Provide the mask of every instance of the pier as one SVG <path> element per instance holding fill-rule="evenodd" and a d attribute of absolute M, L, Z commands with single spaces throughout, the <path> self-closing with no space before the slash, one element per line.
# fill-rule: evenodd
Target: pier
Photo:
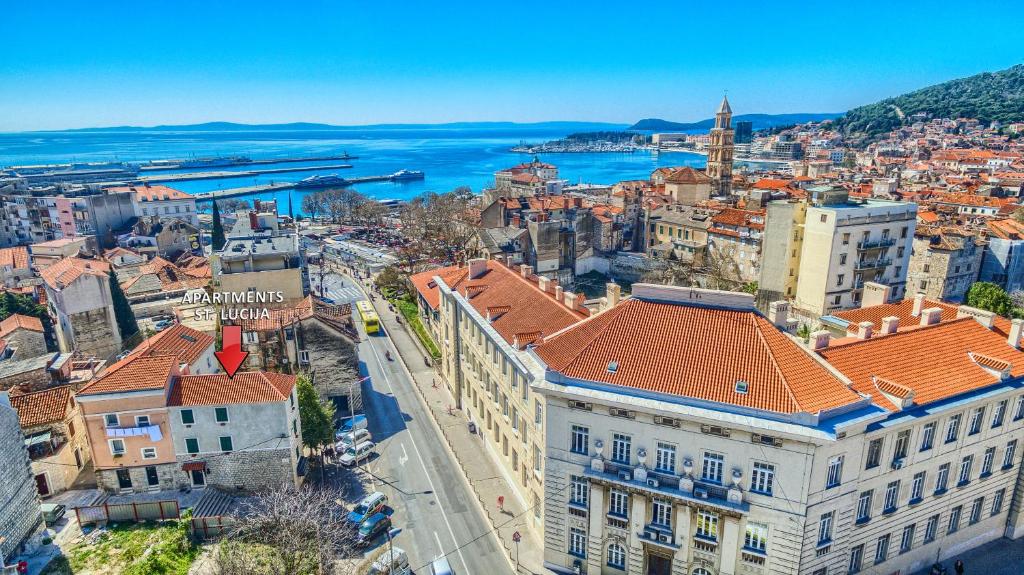
<path fill-rule="evenodd" d="M 179 174 L 168 174 L 148 176 L 142 176 L 138 178 L 138 183 L 164 183 L 180 181 L 187 181 L 244 177 L 250 177 L 263 175 L 307 171 L 348 169 L 353 168 L 352 164 L 334 164 L 332 165 L 302 166 L 296 166 L 285 168 L 278 168 L 230 171 L 226 170 L 201 172 L 194 172 Z"/>
<path fill-rule="evenodd" d="M 192 194 L 197 202 L 211 201 L 219 199 L 286 190 L 297 189 L 314 192 L 332 188 L 299 188 L 296 182 L 280 182 L 275 183 L 232 188 L 208 192 L 203 192 Z M 376 182 L 395 181 L 394 175 L 381 175 L 377 176 L 367 176 L 350 178 L 345 180 L 344 186 Z"/>
<path fill-rule="evenodd" d="M 270 159 L 259 159 L 231 165 L 235 166 L 266 165 L 287 163 L 306 162 L 346 161 L 359 159 L 358 156 L 345 155 L 309 157 L 293 157 Z M 183 160 L 168 160 L 164 163 L 156 165 L 140 165 L 139 170 L 145 172 L 163 171 L 177 169 L 181 169 L 181 164 L 170 163 L 175 161 L 185 162 L 190 160 L 181 159 Z"/>

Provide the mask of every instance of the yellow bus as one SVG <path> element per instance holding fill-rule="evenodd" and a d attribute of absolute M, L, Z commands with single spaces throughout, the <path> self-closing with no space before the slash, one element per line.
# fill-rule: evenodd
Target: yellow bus
<path fill-rule="evenodd" d="M 369 334 L 377 333 L 379 330 L 379 318 L 372 305 L 368 300 L 362 300 L 355 303 L 361 320 L 365 328 L 365 331 Z"/>

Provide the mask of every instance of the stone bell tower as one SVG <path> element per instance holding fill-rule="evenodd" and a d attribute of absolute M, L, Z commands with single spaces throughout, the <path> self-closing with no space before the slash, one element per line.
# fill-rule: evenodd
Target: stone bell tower
<path fill-rule="evenodd" d="M 710 132 L 710 141 L 707 160 L 706 173 L 712 180 L 712 196 L 722 196 L 731 194 L 733 156 L 734 146 L 734 131 L 731 126 L 732 111 L 727 98 L 724 97 L 716 114 L 715 126 Z"/>

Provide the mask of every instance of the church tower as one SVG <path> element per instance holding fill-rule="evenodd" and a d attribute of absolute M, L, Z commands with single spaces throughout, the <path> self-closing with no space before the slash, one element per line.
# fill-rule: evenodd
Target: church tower
<path fill-rule="evenodd" d="M 732 111 L 727 98 L 724 97 L 716 114 L 715 126 L 710 132 L 710 140 L 707 159 L 706 173 L 712 180 L 712 196 L 728 195 L 731 193 L 734 140 L 734 131 L 731 126 Z"/>

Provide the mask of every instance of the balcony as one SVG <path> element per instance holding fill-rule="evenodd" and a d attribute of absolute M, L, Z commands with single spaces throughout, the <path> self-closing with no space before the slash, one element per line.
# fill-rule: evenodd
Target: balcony
<path fill-rule="evenodd" d="M 64 437 L 53 433 L 49 430 L 31 435 L 25 438 L 25 445 L 31 461 L 35 461 L 45 459 L 58 454 L 66 444 Z"/>
<path fill-rule="evenodd" d="M 893 238 L 883 238 L 875 240 L 862 240 L 857 243 L 857 249 L 863 251 L 867 250 L 887 248 L 895 245 L 896 240 Z"/>
<path fill-rule="evenodd" d="M 645 526 L 643 531 L 639 533 L 639 537 L 642 541 L 656 545 L 673 551 L 677 550 L 681 547 L 675 543 L 675 539 L 671 527 L 654 523 Z"/>
<path fill-rule="evenodd" d="M 745 514 L 749 512 L 749 503 L 745 502 L 741 490 L 700 481 L 686 476 L 682 477 L 652 472 L 641 466 L 628 466 L 611 462 L 602 458 L 594 458 L 590 468 L 586 469 L 585 476 L 599 484 L 638 490 L 656 496 L 685 503 L 712 507 L 724 512 Z"/>
<path fill-rule="evenodd" d="M 875 260 L 866 260 L 858 261 L 855 265 L 855 271 L 862 271 L 872 269 L 884 268 L 891 264 L 892 260 L 888 258 L 880 258 Z"/>
<path fill-rule="evenodd" d="M 617 529 L 628 530 L 629 521 L 627 517 L 625 516 L 614 513 L 608 513 L 606 516 L 606 522 L 607 526 Z"/>

